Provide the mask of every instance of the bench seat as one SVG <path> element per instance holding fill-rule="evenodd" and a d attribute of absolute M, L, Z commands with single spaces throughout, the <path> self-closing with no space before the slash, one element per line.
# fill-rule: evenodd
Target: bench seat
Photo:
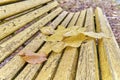
<path fill-rule="evenodd" d="M 9 11 L 8 9 L 12 8 L 16 5 L 16 9 L 20 10 L 15 12 L 11 10 L 10 13 L 6 13 L 2 12 L 0 14 L 0 21 L 1 19 L 0 28 L 0 80 L 120 80 L 120 50 L 112 31 L 110 25 L 101 9 L 102 8 L 97 7 L 94 12 L 92 8 L 90 8 L 83 10 L 79 12 L 68 12 L 59 7 L 59 5 L 56 1 L 48 0 L 25 0 L 27 1 L 16 2 L 16 3 L 0 6 L 0 9 L 4 10 Z M 85 27 L 87 32 L 91 31 L 96 32 L 102 32 L 110 36 L 110 38 L 108 39 L 104 38 L 97 41 L 93 39 L 94 40 L 88 40 L 83 43 L 82 44 L 79 48 L 70 47 L 66 47 L 63 51 L 59 53 L 51 52 L 50 47 L 52 46 L 51 43 L 43 41 L 42 38 L 43 36 L 39 30 L 39 28 L 43 27 L 44 26 L 50 26 L 56 29 L 58 25 L 61 25 L 65 27 L 65 28 L 73 26 Z M 24 61 L 17 53 L 27 50 L 29 50 L 37 53 L 46 51 L 48 60 L 45 62 L 41 64 L 30 64 Z M 21 4 L 27 5 L 27 7 L 22 6 L 20 8 Z"/>

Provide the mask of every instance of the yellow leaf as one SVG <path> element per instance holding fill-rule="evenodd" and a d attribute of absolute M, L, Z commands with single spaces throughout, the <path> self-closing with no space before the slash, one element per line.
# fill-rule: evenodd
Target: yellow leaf
<path fill-rule="evenodd" d="M 40 30 L 43 34 L 48 35 L 53 34 L 54 33 L 54 29 L 50 26 L 47 26 L 40 29 Z"/>
<path fill-rule="evenodd" d="M 78 35 L 80 33 L 85 31 L 87 29 L 85 28 L 80 28 L 77 26 L 72 26 L 74 27 L 67 28 L 64 34 L 65 37 Z"/>
<path fill-rule="evenodd" d="M 87 36 L 90 37 L 99 39 L 104 38 L 108 38 L 110 37 L 104 34 L 105 33 L 101 33 L 89 32 L 81 32 L 82 34 Z"/>
<path fill-rule="evenodd" d="M 75 47 L 79 47 L 83 41 L 87 39 L 87 37 L 86 36 L 82 34 L 77 34 L 79 35 L 69 37 L 64 39 L 63 41 L 66 45 L 67 46 Z"/>
<path fill-rule="evenodd" d="M 49 37 L 48 36 L 47 41 L 51 41 L 54 42 L 63 40 L 63 37 L 65 36 L 63 36 L 65 28 L 66 27 L 60 26 L 59 25 L 57 30 L 55 30 L 55 33 Z"/>

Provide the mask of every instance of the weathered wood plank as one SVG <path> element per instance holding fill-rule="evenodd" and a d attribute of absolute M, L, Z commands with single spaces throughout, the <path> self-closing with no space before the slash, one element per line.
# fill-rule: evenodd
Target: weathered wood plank
<path fill-rule="evenodd" d="M 106 21 L 106 17 L 104 17 L 104 16 L 101 9 L 99 8 L 98 7 L 95 11 L 96 17 L 97 32 L 102 32 L 112 37 L 108 38 L 110 39 L 104 38 L 100 40 L 99 41 L 98 47 L 99 55 L 100 62 L 101 78 L 103 80 L 119 80 L 120 78 L 120 54 L 119 47 L 118 47 L 116 42 L 114 38 L 114 36 L 110 28 L 108 21 Z"/>
<path fill-rule="evenodd" d="M 0 0 L 0 5 L 7 4 L 5 3 L 10 3 L 20 1 L 18 0 Z"/>
<path fill-rule="evenodd" d="M 65 50 L 65 51 L 59 65 L 57 70 L 55 74 L 55 78 L 54 76 L 53 80 L 74 80 L 75 76 L 75 70 L 77 61 L 78 53 L 77 48 L 75 48 L 67 47 Z"/>
<path fill-rule="evenodd" d="M 14 56 L 5 66 L 3 66 L 0 70 L 0 80 L 11 80 L 14 76 L 15 78 L 15 76 L 20 69 L 24 66 L 25 62 L 19 55 Z M 26 50 L 30 50 L 34 52 L 43 44 L 43 40 L 40 38 L 43 36 L 39 35 L 31 41 L 21 52 Z"/>
<path fill-rule="evenodd" d="M 50 25 L 51 26 L 54 28 L 56 28 L 61 21 L 62 23 L 62 21 L 68 13 L 69 12 L 63 11 L 63 13 L 59 15 L 60 16 L 56 18 Z"/>
<path fill-rule="evenodd" d="M 65 19 L 61 24 L 63 26 L 67 26 L 74 14 L 75 13 L 69 13 L 68 17 L 66 18 Z"/>
<path fill-rule="evenodd" d="M 71 20 L 69 25 L 67 26 L 70 27 L 75 25 L 78 18 L 80 14 L 80 12 L 76 12 L 74 15 L 72 20 Z"/>
<path fill-rule="evenodd" d="M 53 77 L 58 65 L 60 59 L 62 55 L 62 51 L 61 53 L 56 53 L 52 52 L 51 55 L 46 63 L 43 67 L 35 80 L 51 80 Z M 69 16 L 72 14 L 69 14 L 63 22 L 65 21 L 65 23 L 67 18 L 67 21 L 69 17 L 69 21 L 70 21 L 72 17 Z M 68 20 L 67 23 L 68 24 L 69 24 Z M 66 26 L 68 25 L 64 26 L 64 27 L 68 27 Z"/>
<path fill-rule="evenodd" d="M 80 15 L 76 24 L 76 26 L 83 27 L 84 21 L 85 21 L 86 9 L 84 11 L 83 9 Z"/>
<path fill-rule="evenodd" d="M 76 76 L 76 80 L 85 80 L 83 79 L 88 80 L 99 80 L 99 76 L 98 63 L 97 54 L 96 45 L 94 40 L 90 40 L 88 41 L 87 41 L 81 45 L 80 53 L 78 63 L 77 71 Z M 85 26 L 87 30 L 85 31 L 94 31 L 95 29 L 94 30 L 95 26 L 94 25 L 93 12 L 92 8 L 88 8 L 90 9 L 87 9 L 86 20 L 85 19 L 85 23 L 84 27 Z"/>
<path fill-rule="evenodd" d="M 9 21 L 1 25 L 0 26 L 0 40 L 12 33 L 22 27 L 29 22 L 38 17 L 52 9 L 58 5 L 59 4 L 55 1 L 56 2 L 53 2 L 41 8 L 31 12 L 19 17 Z"/>
<path fill-rule="evenodd" d="M 61 8 L 58 8 L 46 16 L 35 23 L 28 28 L 18 34 L 4 43 L 2 45 L 1 43 L 0 56 L 0 62 L 6 58 L 8 56 L 17 48 L 21 45 L 34 34 L 38 31 L 40 27 L 42 27 L 51 20 L 59 14 L 62 10 Z"/>
<path fill-rule="evenodd" d="M 39 5 L 42 4 L 49 2 L 51 0 L 29 0 L 21 2 L 8 5 L 2 6 L 0 6 L 0 20 L 10 16 L 18 13 L 26 10 Z"/>
<path fill-rule="evenodd" d="M 22 72 L 16 77 L 15 80 L 30 80 L 34 78 L 35 74 L 37 74 L 37 72 L 39 69 L 41 69 L 42 64 L 38 64 L 38 65 L 31 65 L 31 64 L 29 64 L 24 68 L 24 70 L 22 70 Z M 38 51 L 38 54 L 39 52 L 46 52 L 47 55 L 49 55 L 50 52 L 51 52 L 51 49 L 50 48 L 52 46 L 51 43 L 49 43 L 49 42 L 45 43 L 45 45 L 43 45 L 43 47 Z M 59 58 L 56 57 L 57 56 L 60 57 L 61 54 L 54 56 L 54 59 L 55 57 L 57 58 L 58 60 L 55 61 L 55 62 L 58 62 Z M 51 78 L 51 77 L 49 77 L 51 75 L 52 76 L 53 75 L 51 71 L 51 74 L 49 74 L 49 76 L 45 76 L 46 78 L 44 79 Z M 61 22 L 61 19 L 63 19 L 63 18 L 61 18 L 61 15 L 59 16 L 58 17 Z M 66 14 L 66 11 L 64 15 L 68 15 Z M 54 67 L 58 65 L 53 65 Z M 50 71 L 55 69 L 53 68 Z M 58 20 L 57 17 L 56 20 Z M 56 24 L 57 25 L 60 23 Z M 71 18 L 69 18 L 70 20 Z M 53 24 L 52 22 L 51 24 Z M 52 54 L 54 54 L 53 52 Z M 69 16 L 67 17 L 68 18 Z M 55 21 L 52 21 L 55 22 Z M 49 63 L 49 64 L 51 64 Z M 55 64 L 53 63 L 53 64 Z M 31 76 L 31 75 L 33 75 Z M 64 13 L 64 12 L 63 12 Z M 63 15 L 63 14 L 62 15 Z M 71 15 L 71 14 L 70 14 Z M 65 17 L 65 16 L 64 16 Z M 50 59 L 51 60 L 51 59 Z M 47 75 L 47 74 L 46 75 Z M 44 77 L 44 76 L 43 77 Z M 43 79 L 42 79 L 43 80 Z"/>
<path fill-rule="evenodd" d="M 63 56 L 61 60 L 60 59 L 60 63 L 57 70 L 55 74 L 55 78 L 54 76 L 53 80 L 73 80 L 75 77 L 75 69 L 77 61 L 78 51 L 77 53 L 77 48 L 73 48 L 67 47 L 69 48 L 65 49 L 65 53 L 64 51 Z M 68 25 L 70 24 L 70 26 L 68 27 L 74 26 L 76 22 L 77 21 L 76 16 L 74 16 Z M 75 23 L 71 22 L 74 20 Z M 45 80 L 47 80 L 46 78 Z M 78 13 L 77 14 L 78 16 Z"/>

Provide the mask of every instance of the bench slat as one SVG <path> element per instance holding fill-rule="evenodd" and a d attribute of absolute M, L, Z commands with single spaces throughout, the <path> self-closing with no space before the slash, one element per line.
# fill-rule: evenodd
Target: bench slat
<path fill-rule="evenodd" d="M 60 59 L 62 54 L 62 52 L 60 53 L 56 53 L 52 52 L 49 58 L 48 59 L 48 60 L 41 70 L 36 79 L 34 80 L 48 80 L 52 79 L 56 70 Z M 65 21 L 65 23 L 67 18 L 67 21 L 69 17 L 69 22 L 71 18 L 71 16 L 70 18 L 71 14 L 74 14 L 72 13 L 70 14 L 69 14 L 63 22 Z M 67 23 L 69 23 L 68 21 Z M 67 27 L 66 25 L 65 27 Z M 60 18 L 61 18 L 61 17 L 60 16 Z"/>
<path fill-rule="evenodd" d="M 76 26 L 83 27 L 85 25 L 83 25 L 85 20 L 84 19 L 86 14 L 86 10 L 83 10 L 79 17 L 77 22 L 76 25 Z"/>
<path fill-rule="evenodd" d="M 55 78 L 54 76 L 53 80 L 64 80 L 73 79 L 75 76 L 75 68 L 77 61 L 77 57 L 78 53 L 77 52 L 77 48 L 73 48 L 75 49 L 68 47 L 69 48 L 65 49 L 65 53 L 64 51 L 63 56 L 61 60 L 60 59 L 60 63 L 57 70 L 55 74 Z M 76 23 L 77 18 L 76 21 L 74 17 L 75 17 L 74 15 L 71 21 L 75 20 Z M 72 22 L 69 23 L 72 25 L 70 26 L 74 26 L 74 24 L 71 24 Z M 66 21 L 65 19 L 64 21 Z M 47 75 L 47 72 L 46 73 Z M 42 76 L 42 73 L 41 74 Z M 40 80 L 40 77 L 39 78 Z"/>
<path fill-rule="evenodd" d="M 5 73 L 0 73 L 0 80 L 5 80 L 5 79 L 9 80 L 13 78 L 14 76 L 15 78 L 15 76 L 20 69 L 24 66 L 25 62 L 19 55 L 14 56 L 5 66 L 3 66 L 0 70 L 0 72 L 4 72 Z M 34 52 L 43 44 L 43 40 L 41 39 L 41 35 L 39 35 L 35 38 L 23 49 L 22 50 L 21 52 L 26 50 L 30 50 Z"/>
<path fill-rule="evenodd" d="M 61 21 L 62 23 L 62 21 L 68 13 L 69 12 L 63 11 L 63 13 L 59 15 L 60 16 L 56 18 L 50 25 L 51 26 L 55 29 L 58 25 Z"/>
<path fill-rule="evenodd" d="M 18 3 L 10 4 L 11 5 L 0 6 L 0 20 L 10 16 L 21 12 L 34 7 L 48 2 L 51 0 L 34 0 L 36 1 L 32 0 L 26 0 L 28 1 L 23 1 Z"/>
<path fill-rule="evenodd" d="M 102 77 L 100 78 L 103 80 L 119 80 L 120 78 L 120 54 L 119 54 L 120 52 L 117 44 L 115 40 L 112 32 L 111 31 L 108 21 L 105 20 L 107 20 L 105 16 L 104 18 L 104 16 L 101 9 L 99 8 L 98 7 L 95 11 L 96 17 L 97 30 L 98 32 L 102 32 L 112 37 L 109 39 L 104 38 L 100 40 L 99 41 L 98 47 L 99 51 L 100 66 L 101 74 Z"/>
<path fill-rule="evenodd" d="M 82 79 L 91 80 L 99 80 L 99 76 L 98 63 L 97 54 L 96 45 L 94 40 L 91 40 L 87 41 L 81 45 L 80 53 L 78 63 L 76 78 L 76 80 L 84 80 Z M 94 25 L 93 12 L 92 8 L 88 8 L 90 9 L 87 9 L 87 13 L 85 23 L 85 27 L 88 29 L 85 31 L 94 31 L 95 29 L 94 30 L 95 26 Z"/>
<path fill-rule="evenodd" d="M 42 68 L 41 67 L 42 67 L 42 64 L 38 64 L 38 65 L 31 65 L 31 64 L 29 64 L 24 68 L 24 70 L 15 78 L 15 80 L 23 80 L 24 79 L 24 80 L 30 80 L 34 78 L 34 75 L 36 74 L 37 71 Z M 44 44 L 43 47 L 38 51 L 38 54 L 39 52 L 46 52 L 47 55 L 49 55 L 50 52 L 51 52 L 51 49 L 50 48 L 52 46 L 51 43 L 48 42 Z M 61 19 L 63 19 L 63 18 L 61 18 L 61 15 L 57 17 L 59 18 L 60 21 Z M 63 12 L 64 13 L 64 15 L 67 15 L 67 14 Z M 56 18 L 56 20 L 59 20 Z M 33 76 L 31 76 L 32 74 Z M 55 22 L 55 21 L 52 21 Z M 57 25 L 59 24 L 59 23 Z M 47 76 L 46 77 L 47 78 Z M 63 15 L 63 14 L 62 14 Z M 65 16 L 64 16 L 65 17 Z M 52 24 L 52 23 L 51 23 Z M 51 74 L 52 75 L 52 74 Z M 24 78 L 25 77 L 25 78 Z"/>
<path fill-rule="evenodd" d="M 10 3 L 20 1 L 18 0 L 0 0 L 0 5 L 7 4 L 5 3 Z"/>
<path fill-rule="evenodd" d="M 54 78 L 53 80 L 73 80 L 75 76 L 75 69 L 77 61 L 78 53 L 77 48 L 66 47 L 68 48 L 65 49 L 65 51 L 59 65 Z"/>
<path fill-rule="evenodd" d="M 15 31 L 22 27 L 29 22 L 38 17 L 52 9 L 58 5 L 59 4 L 55 1 L 56 2 L 53 2 L 41 8 L 31 12 L 19 17 L 9 21 L 1 25 L 0 26 L 0 40 L 9 35 Z"/>
<path fill-rule="evenodd" d="M 71 13 L 66 17 L 68 18 L 64 18 L 66 19 L 60 24 L 63 26 L 67 26 L 69 23 L 74 14 L 75 13 Z"/>
<path fill-rule="evenodd" d="M 70 27 L 75 25 L 78 18 L 80 14 L 80 12 L 76 12 L 74 15 L 73 19 L 71 20 L 69 25 L 67 26 Z"/>
<path fill-rule="evenodd" d="M 18 34 L 4 43 L 0 45 L 2 46 L 0 47 L 4 47 L 1 49 L 0 48 L 1 53 L 0 51 L 0 62 L 3 60 L 5 60 L 3 59 L 10 55 L 13 51 L 21 45 L 34 34 L 39 30 L 39 28 L 43 26 L 55 17 L 63 10 L 60 8 L 58 8 L 46 16 L 35 23 L 28 28 Z"/>

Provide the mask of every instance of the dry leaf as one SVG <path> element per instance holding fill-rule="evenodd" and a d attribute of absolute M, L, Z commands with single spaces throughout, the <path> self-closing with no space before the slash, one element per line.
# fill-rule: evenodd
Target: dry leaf
<path fill-rule="evenodd" d="M 103 38 L 110 38 L 110 37 L 103 33 L 99 33 L 91 32 L 80 32 L 83 34 L 89 37 L 100 39 Z"/>
<path fill-rule="evenodd" d="M 75 47 L 79 47 L 83 41 L 87 39 L 87 37 L 86 36 L 82 34 L 77 34 L 79 35 L 69 37 L 64 39 L 63 42 L 68 46 Z"/>
<path fill-rule="evenodd" d="M 60 26 L 59 25 L 57 30 L 55 30 L 55 33 L 49 37 L 48 36 L 47 41 L 51 41 L 54 42 L 63 40 L 63 36 L 65 28 L 66 27 Z"/>
<path fill-rule="evenodd" d="M 47 60 L 46 55 L 42 53 L 39 54 L 31 52 L 32 51 L 23 51 L 25 52 L 20 52 L 19 55 L 27 62 L 31 64 L 38 64 L 42 63 Z"/>
<path fill-rule="evenodd" d="M 64 26 L 59 26 L 57 30 L 55 30 L 53 35 L 49 36 L 48 37 L 46 40 L 47 41 L 49 41 L 53 43 L 54 44 L 50 47 L 50 51 L 51 50 L 55 52 L 59 52 L 58 53 L 62 51 L 64 48 L 68 46 L 73 47 L 80 47 L 81 43 L 86 40 L 96 39 L 107 38 L 109 37 L 103 33 L 88 32 L 84 32 L 86 31 L 86 28 L 82 28 L 78 26 L 73 26 L 68 28 L 62 27 Z"/>
<path fill-rule="evenodd" d="M 67 28 L 64 34 L 65 37 L 71 36 L 75 36 L 82 32 L 83 32 L 87 29 L 86 28 L 80 27 L 80 28 L 77 26 L 72 26 L 74 27 Z"/>

